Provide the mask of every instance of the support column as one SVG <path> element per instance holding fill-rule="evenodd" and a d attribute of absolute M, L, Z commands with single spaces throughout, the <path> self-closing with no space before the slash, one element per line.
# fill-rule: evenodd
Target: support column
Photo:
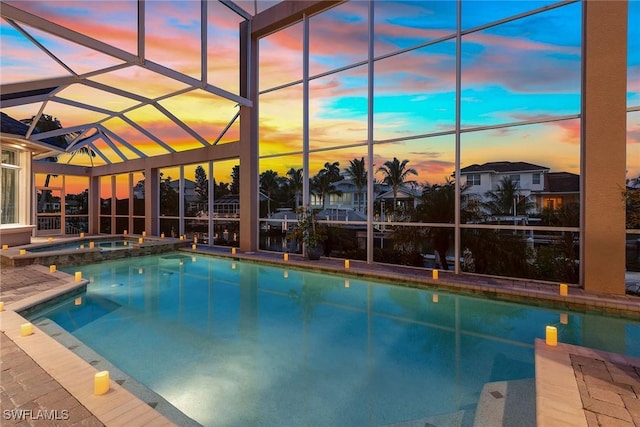
<path fill-rule="evenodd" d="M 145 195 L 144 199 L 145 207 L 145 229 L 149 235 L 159 235 L 159 200 L 160 196 L 159 183 L 159 169 L 147 167 L 145 170 L 145 178 L 144 189 Z"/>
<path fill-rule="evenodd" d="M 625 294 L 625 204 L 622 193 L 625 187 L 626 147 L 626 87 L 627 55 L 627 1 L 609 1 L 587 0 L 583 2 L 583 66 L 581 170 L 581 246 L 580 281 L 586 291 L 611 294 Z"/>
<path fill-rule="evenodd" d="M 86 231 L 90 234 L 99 234 L 100 230 L 100 216 L 99 216 L 101 207 L 100 196 L 100 177 L 91 175 L 89 179 L 89 229 Z"/>
<path fill-rule="evenodd" d="M 256 251 L 258 247 L 258 213 L 259 209 L 258 202 L 258 109 L 257 102 L 258 76 L 257 72 L 258 66 L 258 39 L 251 36 L 250 21 L 240 23 L 240 67 L 241 71 L 240 80 L 240 95 L 252 101 L 254 107 L 240 106 L 240 251 Z"/>

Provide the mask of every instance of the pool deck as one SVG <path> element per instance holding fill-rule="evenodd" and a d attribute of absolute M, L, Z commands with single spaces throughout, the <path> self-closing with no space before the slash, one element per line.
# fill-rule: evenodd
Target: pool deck
<path fill-rule="evenodd" d="M 26 321 L 17 312 L 41 302 L 81 289 L 88 283 L 84 280 L 76 282 L 72 276 L 62 272 L 50 273 L 47 267 L 38 264 L 23 267 L 0 269 L 0 301 L 5 302 L 5 311 L 0 312 L 0 406 L 3 425 L 121 426 L 149 426 L 175 425 L 146 403 L 134 396 L 112 380 L 110 392 L 101 396 L 93 395 L 93 377 L 98 370 L 36 327 L 30 336 L 20 336 L 20 325 Z M 538 426 L 640 426 L 640 359 L 564 344 L 552 348 L 539 339 L 536 344 L 536 418 Z M 293 254 L 286 263 L 280 253 L 231 253 L 229 248 L 197 248 L 197 253 L 209 253 L 241 260 L 277 264 L 320 271 L 347 273 L 355 276 L 377 278 L 408 286 L 425 286 L 445 290 L 457 290 L 502 299 L 548 304 L 580 310 L 596 309 L 627 316 L 640 316 L 640 298 L 629 296 L 606 296 L 590 294 L 571 286 L 567 297 L 560 297 L 557 284 L 552 284 L 468 275 L 458 276 L 442 271 L 436 281 L 427 270 L 409 267 L 372 265 L 352 260 L 347 272 L 343 260 L 325 259 L 311 262 Z"/>

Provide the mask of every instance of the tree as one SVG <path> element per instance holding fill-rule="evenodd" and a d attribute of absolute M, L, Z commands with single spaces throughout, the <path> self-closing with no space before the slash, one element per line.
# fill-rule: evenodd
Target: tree
<path fill-rule="evenodd" d="M 232 179 L 232 181 L 228 189 L 229 192 L 233 194 L 239 194 L 240 192 L 240 188 L 239 186 L 240 182 L 240 178 L 239 165 L 235 165 L 232 169 L 231 175 Z"/>
<path fill-rule="evenodd" d="M 317 175 L 311 180 L 311 187 L 313 192 L 321 197 L 323 208 L 326 207 L 326 197 L 332 194 L 342 195 L 342 192 L 336 189 L 334 183 L 342 179 L 339 172 L 339 162 L 334 162 L 332 163 L 326 162 L 323 169 L 321 169 Z"/>
<path fill-rule="evenodd" d="M 352 179 L 355 186 L 356 186 L 358 197 L 358 211 L 363 212 L 360 206 L 361 204 L 363 189 L 367 186 L 368 182 L 368 176 L 367 171 L 365 166 L 364 157 L 360 159 L 355 158 L 350 161 L 349 167 L 345 168 L 345 173 L 348 177 Z"/>
<path fill-rule="evenodd" d="M 160 205 L 161 215 L 174 216 L 178 216 L 179 201 L 179 197 L 178 193 L 171 185 L 172 180 L 170 176 L 163 179 L 163 175 L 161 172 L 159 176 L 160 186 L 160 197 L 161 203 Z"/>
<path fill-rule="evenodd" d="M 527 197 L 520 194 L 520 189 L 518 183 L 505 176 L 499 183 L 495 190 L 486 191 L 485 196 L 488 200 L 483 203 L 483 207 L 492 215 L 517 215 L 517 212 L 524 214 L 533 208 L 534 204 Z M 514 211 L 514 201 L 516 210 Z"/>
<path fill-rule="evenodd" d="M 280 180 L 277 172 L 270 169 L 260 174 L 260 188 L 263 193 L 267 196 L 267 215 L 271 214 L 271 202 L 273 194 L 280 188 Z"/>
<path fill-rule="evenodd" d="M 200 202 L 206 205 L 208 201 L 208 187 L 208 181 L 206 173 L 203 167 L 199 165 L 195 170 L 195 192 Z"/>
<path fill-rule="evenodd" d="M 214 200 L 218 199 L 229 194 L 239 194 L 237 193 L 233 193 L 230 189 L 230 185 L 227 183 L 221 182 L 218 184 L 216 184 L 215 178 L 213 182 L 214 192 Z"/>
<path fill-rule="evenodd" d="M 640 228 L 640 176 L 627 181 L 627 187 L 623 194 L 626 206 L 626 229 L 633 229 Z"/>
<path fill-rule="evenodd" d="M 295 200 L 295 204 L 294 209 L 298 209 L 300 205 L 301 198 L 303 189 L 303 169 L 301 168 L 296 169 L 292 168 L 287 172 L 288 180 L 288 190 L 294 193 Z"/>
<path fill-rule="evenodd" d="M 382 182 L 387 185 L 391 186 L 393 191 L 393 210 L 395 213 L 397 202 L 397 194 L 400 188 L 404 184 L 414 184 L 415 181 L 406 179 L 411 175 L 418 175 L 417 171 L 412 168 L 407 168 L 407 164 L 409 160 L 404 159 L 401 163 L 395 156 L 392 161 L 386 161 L 376 172 L 382 172 L 384 176 Z"/>
<path fill-rule="evenodd" d="M 69 160 L 69 162 L 77 155 L 79 154 L 84 155 L 89 157 L 91 164 L 92 168 L 94 166 L 93 159 L 94 158 L 96 157 L 96 153 L 89 147 L 85 145 L 78 148 L 74 150 L 70 151 L 71 157 Z"/>
<path fill-rule="evenodd" d="M 432 223 L 453 223 L 454 219 L 455 203 L 455 182 L 448 179 L 445 184 L 425 185 L 420 198 L 422 202 L 417 206 L 416 219 L 423 222 Z M 443 269 L 448 270 L 448 263 L 446 259 L 446 254 L 449 248 L 452 236 L 452 229 L 441 227 L 430 227 L 427 232 L 428 236 L 433 240 L 434 248 L 439 254 Z"/>

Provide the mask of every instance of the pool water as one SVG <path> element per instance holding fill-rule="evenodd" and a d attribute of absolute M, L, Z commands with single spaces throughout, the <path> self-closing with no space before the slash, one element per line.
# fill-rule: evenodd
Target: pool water
<path fill-rule="evenodd" d="M 89 249 L 90 240 L 84 240 L 80 241 L 76 241 L 56 244 L 49 244 L 28 249 L 28 252 L 37 253 L 52 251 L 67 250 L 74 250 Z M 137 241 L 132 240 L 119 239 L 115 240 L 97 240 L 93 241 L 96 248 L 100 248 L 100 250 L 107 250 L 128 249 L 132 247 L 131 245 Z"/>
<path fill-rule="evenodd" d="M 160 256 L 141 257 L 132 262 L 122 260 L 71 268 L 92 281 L 78 306 L 77 296 L 28 316 L 34 323 L 49 318 L 141 383 L 149 387 L 203 426 L 379 426 L 416 420 L 455 419 L 463 425 L 472 425 L 475 409 L 484 383 L 534 377 L 534 338 L 543 338 L 546 325 L 558 326 L 559 340 L 640 357 L 640 322 L 591 314 L 565 312 L 430 290 L 403 287 L 345 277 L 292 270 L 199 255 L 172 253 Z"/>

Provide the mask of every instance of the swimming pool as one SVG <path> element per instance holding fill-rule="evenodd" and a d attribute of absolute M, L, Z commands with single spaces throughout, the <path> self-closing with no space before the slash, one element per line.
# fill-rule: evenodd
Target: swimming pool
<path fill-rule="evenodd" d="M 257 264 L 176 252 L 169 254 L 76 267 L 67 271 L 81 271 L 91 282 L 78 305 L 77 296 L 28 316 L 35 323 L 51 319 L 131 376 L 159 394 L 203 426 L 286 425 L 376 426 L 419 420 L 424 424 L 438 420 L 445 425 L 471 425 L 482 386 L 488 382 L 534 377 L 533 338 L 543 337 L 546 324 L 558 325 L 560 341 L 640 356 L 640 323 L 618 318 L 567 312 L 477 298 L 463 295 L 388 285 L 354 278 L 283 269 Z"/>

